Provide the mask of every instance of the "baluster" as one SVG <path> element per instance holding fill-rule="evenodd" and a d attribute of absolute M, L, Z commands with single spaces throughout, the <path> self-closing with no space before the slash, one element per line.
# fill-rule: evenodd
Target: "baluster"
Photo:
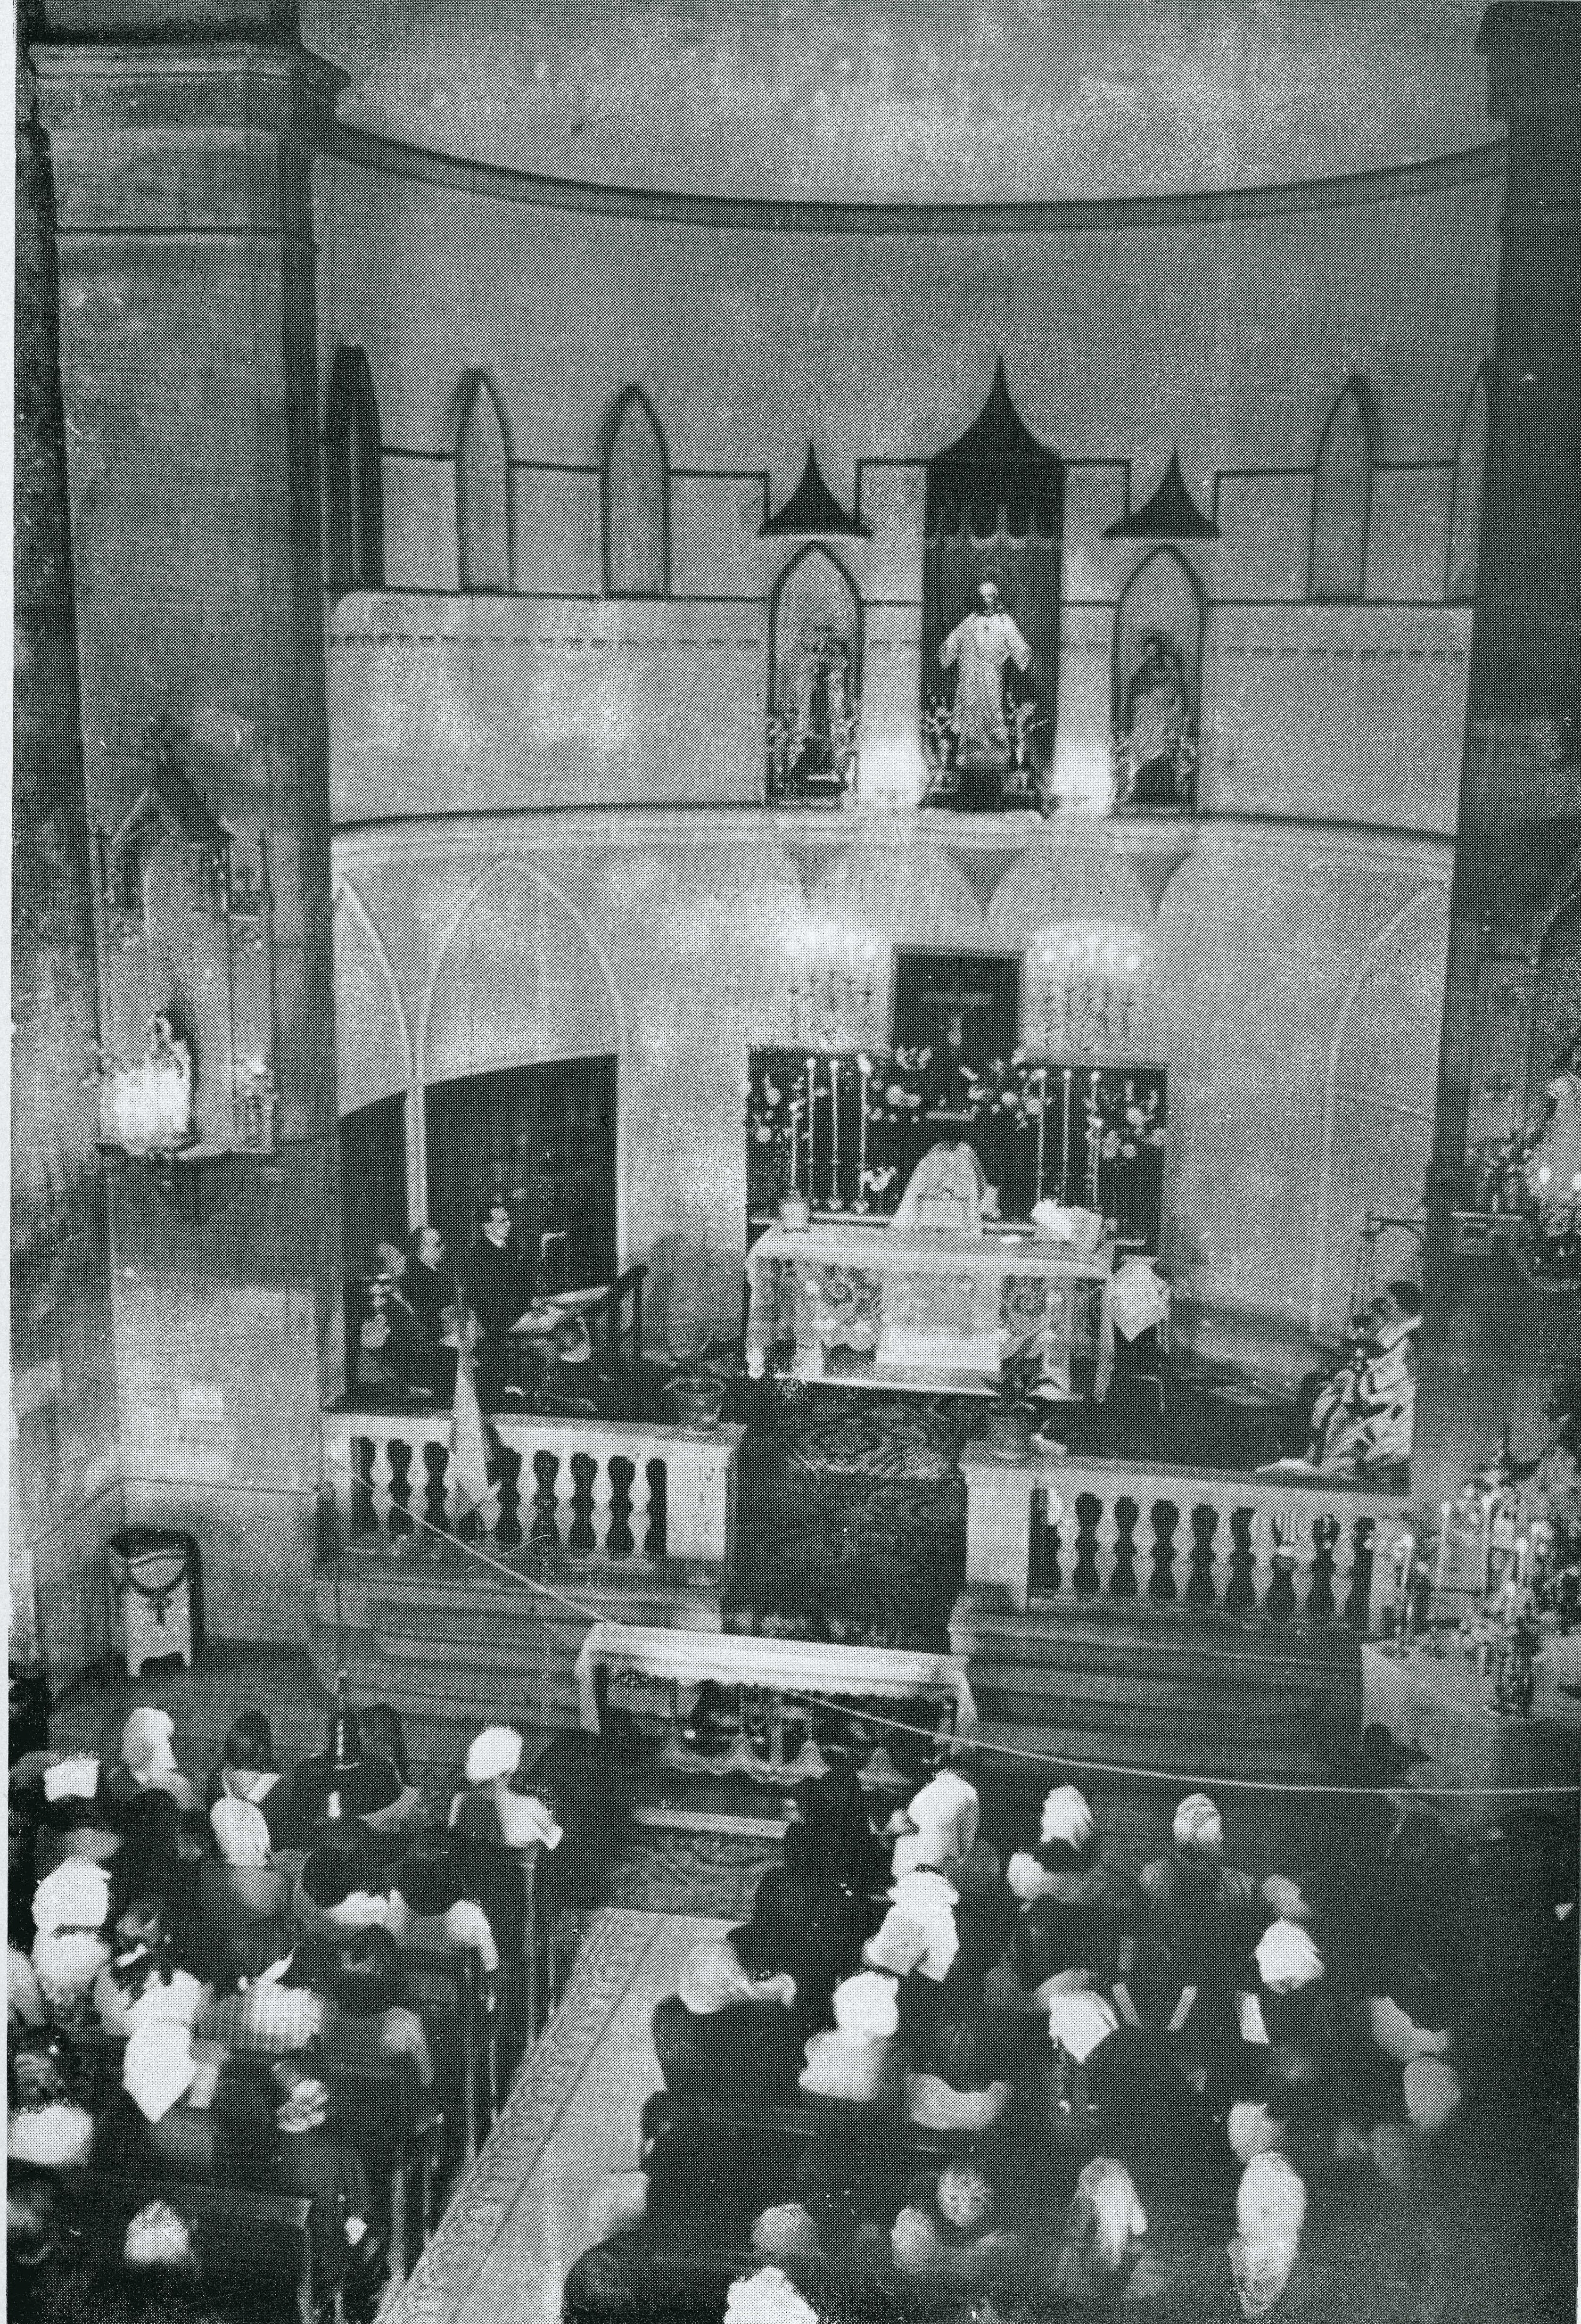
<path fill-rule="evenodd" d="M 1301 1545 L 1301 1520 L 1294 1509 L 1286 1509 L 1267 1520 L 1273 1535 L 1270 1554 L 1270 1578 L 1264 1600 L 1264 1610 L 1273 1622 L 1289 1621 L 1299 1609 L 1295 1578 Z"/>
<path fill-rule="evenodd" d="M 639 1459 L 633 1463 L 633 1472 L 630 1487 L 627 1527 L 630 1538 L 630 1554 L 634 1562 L 646 1556 L 649 1520 L 650 1482 L 646 1462 Z"/>
<path fill-rule="evenodd" d="M 1176 1551 L 1174 1537 L 1180 1517 L 1179 1508 L 1169 1500 L 1158 1500 L 1153 1504 L 1151 1513 L 1154 1543 L 1151 1574 L 1146 1592 L 1151 1600 L 1160 1603 L 1173 1603 L 1177 1597 L 1177 1586 L 1172 1571 Z"/>
<path fill-rule="evenodd" d="M 1031 1577 L 1033 1589 L 1039 1594 L 1054 1594 L 1061 1589 L 1062 1578 L 1060 1559 L 1062 1542 L 1060 1522 L 1065 1512 L 1058 1493 L 1046 1487 L 1037 1487 L 1032 1496 L 1032 1516 L 1034 1554 Z"/>
<path fill-rule="evenodd" d="M 1098 1559 L 1100 1545 L 1098 1526 L 1106 1513 L 1103 1502 L 1090 1491 L 1077 1494 L 1074 1507 L 1077 1526 L 1075 1547 L 1076 1558 L 1072 1584 L 1077 1596 L 1085 1598 L 1097 1594 L 1101 1587 Z"/>
<path fill-rule="evenodd" d="M 1135 1532 L 1141 1512 L 1138 1503 L 1128 1495 L 1117 1498 L 1114 1507 L 1115 1534 L 1114 1569 L 1108 1584 L 1108 1594 L 1117 1600 L 1133 1600 L 1139 1594 L 1135 1570 L 1136 1546 Z"/>
<path fill-rule="evenodd" d="M 1311 1619 L 1326 1622 L 1332 1618 L 1335 1609 L 1333 1584 L 1336 1567 L 1336 1554 L 1340 1530 L 1338 1523 L 1331 1515 L 1315 1518 L 1312 1528 L 1313 1555 L 1311 1580 L 1307 1600 L 1307 1612 Z"/>
<path fill-rule="evenodd" d="M 393 1551 L 399 1555 L 405 1542 L 414 1532 L 415 1526 L 411 1510 L 413 1462 L 417 1448 L 405 1439 L 392 1438 L 386 1441 L 391 1480 L 391 1505 L 388 1515 L 387 1528 Z"/>
<path fill-rule="evenodd" d="M 372 1459 L 372 1441 L 360 1434 L 351 1438 L 347 1454 L 345 1517 L 347 1539 L 355 1540 L 372 1530 L 373 1524 L 367 1473 Z"/>
<path fill-rule="evenodd" d="M 504 1550 L 518 1548 L 523 1541 L 520 1503 L 520 1487 L 524 1463 L 522 1454 L 502 1443 L 498 1458 L 498 1516 L 494 1529 L 495 1542 Z"/>
<path fill-rule="evenodd" d="M 562 1553 L 575 1554 L 577 1547 L 574 1538 L 575 1525 L 576 1481 L 572 1456 L 568 1453 L 549 1456 L 555 1461 L 554 1480 L 554 1533 Z"/>
<path fill-rule="evenodd" d="M 1214 1573 L 1216 1536 L 1218 1526 L 1218 1511 L 1212 1504 L 1200 1503 L 1192 1507 L 1190 1518 L 1192 1536 L 1190 1572 L 1186 1589 L 1186 1601 L 1190 1607 L 1210 1605 L 1216 1601 L 1217 1587 Z"/>
<path fill-rule="evenodd" d="M 394 1554 L 400 1554 L 399 1542 L 390 1541 L 389 1518 L 393 1505 L 394 1473 L 391 1459 L 391 1446 L 389 1437 L 381 1436 L 372 1439 L 372 1454 L 368 1475 L 372 1524 L 375 1531 L 386 1541 Z"/>
<path fill-rule="evenodd" d="M 609 1460 L 604 1458 L 595 1462 L 591 1485 L 591 1518 L 593 1536 L 592 1550 L 595 1558 L 602 1559 L 609 1554 L 613 1509 L 614 1488 Z"/>
<path fill-rule="evenodd" d="M 1345 1619 L 1348 1625 L 1360 1630 L 1369 1627 L 1372 1577 L 1375 1547 L 1374 1521 L 1369 1517 L 1356 1517 L 1351 1526 L 1351 1563 L 1345 1608 Z"/>
<path fill-rule="evenodd" d="M 1223 1600 L 1227 1609 L 1243 1612 L 1254 1609 L 1259 1602 L 1256 1536 L 1256 1511 L 1244 1505 L 1232 1510 L 1229 1521 L 1231 1539 L 1230 1574 Z"/>

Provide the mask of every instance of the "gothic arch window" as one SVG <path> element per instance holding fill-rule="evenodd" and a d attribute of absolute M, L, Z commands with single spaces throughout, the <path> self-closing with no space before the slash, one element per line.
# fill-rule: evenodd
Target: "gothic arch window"
<path fill-rule="evenodd" d="M 1477 575 L 1483 490 L 1489 432 L 1489 396 L 1486 367 L 1477 374 L 1462 416 L 1456 448 L 1449 540 L 1446 564 L 1445 595 L 1450 602 L 1469 603 L 1475 595 Z"/>
<path fill-rule="evenodd" d="M 859 591 L 842 564 L 822 544 L 813 541 L 796 553 L 781 571 L 770 596 L 768 798 L 836 804 L 854 786 L 861 687 L 862 610 Z"/>
<path fill-rule="evenodd" d="M 493 388 L 484 374 L 473 370 L 464 379 L 459 395 L 455 461 L 459 586 L 464 592 L 506 592 L 512 586 L 509 445 L 502 412 Z"/>
<path fill-rule="evenodd" d="M 384 563 L 381 423 L 370 369 L 362 347 L 344 346 L 337 349 L 330 375 L 325 431 L 329 581 L 337 592 L 383 586 Z"/>
<path fill-rule="evenodd" d="M 651 406 L 639 386 L 630 386 L 618 398 L 606 421 L 602 464 L 602 502 L 604 584 L 606 594 L 618 596 L 662 597 L 669 594 L 669 465 L 664 436 Z"/>
<path fill-rule="evenodd" d="M 1353 378 L 1346 383 L 1329 415 L 1320 441 L 1314 476 L 1308 595 L 1313 599 L 1355 603 L 1364 595 L 1369 523 L 1374 427 L 1370 396 L 1363 380 Z"/>
<path fill-rule="evenodd" d="M 1128 579 L 1117 605 L 1113 630 L 1111 689 L 1117 807 L 1190 809 L 1195 804 L 1205 600 L 1202 585 L 1190 565 L 1173 546 L 1163 546 L 1145 557 Z"/>

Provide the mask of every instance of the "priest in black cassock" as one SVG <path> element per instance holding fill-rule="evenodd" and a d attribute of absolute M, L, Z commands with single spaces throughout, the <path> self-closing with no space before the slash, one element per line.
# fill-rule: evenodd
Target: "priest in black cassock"
<path fill-rule="evenodd" d="M 502 1197 L 491 1202 L 468 1255 L 462 1279 L 466 1301 L 481 1332 L 477 1365 L 479 1397 L 486 1407 L 498 1404 L 506 1379 L 510 1329 L 533 1301 L 535 1275 L 530 1259 L 514 1238 L 510 1209 Z"/>

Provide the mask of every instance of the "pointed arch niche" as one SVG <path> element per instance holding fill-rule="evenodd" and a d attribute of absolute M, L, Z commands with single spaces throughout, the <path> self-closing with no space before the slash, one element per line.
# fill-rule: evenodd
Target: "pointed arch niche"
<path fill-rule="evenodd" d="M 509 592 L 513 579 L 509 438 L 497 393 L 484 374 L 476 370 L 467 373 L 458 392 L 455 463 L 458 576 L 463 592 Z"/>
<path fill-rule="evenodd" d="M 768 784 L 770 801 L 791 799 L 834 804 L 855 787 L 860 698 L 863 632 L 862 605 L 854 580 L 841 562 L 823 544 L 813 541 L 798 552 L 779 573 L 771 595 Z"/>
<path fill-rule="evenodd" d="M 1322 602 L 1356 602 L 1364 595 L 1370 515 L 1371 487 L 1376 429 L 1371 397 L 1364 380 L 1355 376 L 1346 383 L 1328 416 L 1319 445 L 1313 484 L 1308 595 Z"/>
<path fill-rule="evenodd" d="M 640 387 L 632 384 L 618 398 L 606 420 L 601 467 L 604 592 L 614 596 L 664 597 L 669 594 L 669 463 L 666 441 L 655 412 Z"/>
<path fill-rule="evenodd" d="M 1117 604 L 1112 634 L 1111 713 L 1115 746 L 1116 807 L 1189 809 L 1194 807 L 1206 599 L 1201 582 L 1184 557 L 1172 546 L 1163 546 L 1145 557 L 1130 576 Z"/>
<path fill-rule="evenodd" d="M 1484 364 L 1474 383 L 1462 416 L 1456 448 L 1449 540 L 1446 564 L 1445 597 L 1452 603 L 1468 604 L 1474 599 L 1477 579 L 1483 491 L 1490 422 L 1488 372 Z"/>
<path fill-rule="evenodd" d="M 331 587 L 340 592 L 382 586 L 384 578 L 381 427 L 370 367 L 361 346 L 343 346 L 336 350 L 331 371 L 325 422 L 325 467 L 328 570 Z"/>

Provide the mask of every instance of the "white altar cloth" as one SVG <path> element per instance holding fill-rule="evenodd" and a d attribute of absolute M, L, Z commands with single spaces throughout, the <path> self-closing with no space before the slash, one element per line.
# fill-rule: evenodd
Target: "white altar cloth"
<path fill-rule="evenodd" d="M 1106 1240 L 1089 1255 L 1063 1245 L 990 1231 L 973 1236 L 898 1232 L 891 1225 L 820 1222 L 804 1231 L 774 1225 L 752 1246 L 746 1263 L 751 1298 L 745 1345 L 749 1372 L 758 1377 L 777 1340 L 792 1340 L 795 1375 L 809 1380 L 837 1379 L 842 1385 L 993 1393 L 1004 1356 L 1040 1333 L 1047 1336 L 1051 1356 L 1068 1358 L 1072 1338 L 1087 1338 L 1096 1349 L 1095 1396 L 1102 1401 L 1112 1375 L 1114 1336 L 1109 1289 L 1115 1247 Z M 831 1369 L 829 1352 L 844 1348 L 873 1361 L 858 1369 Z"/>
<path fill-rule="evenodd" d="M 596 1671 L 626 1672 L 676 1684 L 734 1683 L 790 1695 L 899 1698 L 929 1691 L 949 1695 L 955 1704 L 955 1734 L 961 1738 L 974 1729 L 978 1716 L 963 1658 L 950 1655 L 601 1621 L 588 1632 L 574 1665 L 583 1729 L 599 1731 Z"/>

